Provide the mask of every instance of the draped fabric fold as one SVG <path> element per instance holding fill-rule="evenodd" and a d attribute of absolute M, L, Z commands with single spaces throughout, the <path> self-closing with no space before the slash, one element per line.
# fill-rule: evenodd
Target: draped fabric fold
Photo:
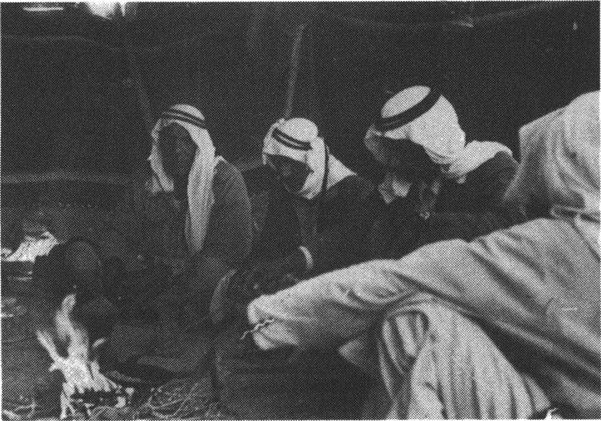
<path fill-rule="evenodd" d="M 281 119 L 271 126 L 264 140 L 263 155 L 264 164 L 268 164 L 268 155 L 278 155 L 287 157 L 307 165 L 311 171 L 300 191 L 294 194 L 310 200 L 320 194 L 325 172 L 325 162 L 326 146 L 324 140 L 318 136 L 317 126 L 309 120 L 301 118 L 295 118 L 287 120 Z M 343 179 L 355 173 L 350 170 L 328 151 L 328 177 L 326 188 L 328 189 Z M 273 133 L 279 132 L 293 140 L 287 141 Z M 296 147 L 294 145 L 306 145 Z"/>
<path fill-rule="evenodd" d="M 432 162 L 439 166 L 440 173 L 445 178 L 454 180 L 459 183 L 465 182 L 466 175 L 500 152 L 512 154 L 511 150 L 498 142 L 482 141 L 472 141 L 466 144 L 465 134 L 461 128 L 454 107 L 444 96 L 439 96 L 435 103 L 424 112 L 405 124 L 380 131 L 372 123 L 364 138 L 365 145 L 377 161 L 390 168 L 403 166 L 402 158 L 396 156 L 383 144 L 385 139 L 412 143 L 422 146 Z M 409 112 L 420 104 L 433 91 L 425 86 L 414 86 L 400 92 L 386 102 L 381 112 L 381 118 L 389 118 Z M 403 197 L 403 193 L 409 190 L 410 181 L 404 179 L 395 172 L 389 172 L 379 189 L 386 201 L 391 202 L 396 197 Z"/>
<path fill-rule="evenodd" d="M 163 168 L 159 144 L 159 133 L 161 129 L 173 123 L 177 123 L 186 129 L 197 147 L 195 157 L 188 178 L 187 192 L 189 211 L 187 216 L 185 233 L 188 246 L 192 253 L 202 250 L 208 227 L 212 207 L 214 203 L 213 184 L 213 178 L 216 164 L 224 158 L 215 155 L 215 148 L 208 132 L 204 126 L 204 117 L 200 111 L 194 107 L 186 104 L 176 104 L 166 110 L 156 124 L 151 134 L 153 141 L 151 153 L 148 159 L 153 173 L 152 177 L 147 184 L 147 190 L 152 194 L 164 192 L 174 192 L 174 183 L 172 178 L 166 174 Z"/>
<path fill-rule="evenodd" d="M 466 242 L 454 240 L 430 244 L 398 260 L 376 260 L 318 276 L 272 295 L 261 296 L 248 305 L 248 320 L 254 324 L 271 319 L 270 324 L 252 334 L 257 345 L 265 350 L 289 344 L 304 347 L 337 348 L 353 362 L 373 373 L 379 371 L 398 415 L 411 408 L 413 395 L 404 393 L 407 376 L 421 378 L 420 384 L 428 390 L 431 381 L 439 382 L 450 373 L 439 363 L 449 358 L 446 348 L 425 355 L 422 366 L 419 351 L 410 369 L 395 365 L 408 355 L 435 345 L 416 340 L 411 346 L 411 336 L 428 338 L 430 333 L 451 332 L 445 322 L 458 319 L 445 317 L 437 328 L 435 314 L 427 302 L 413 303 L 409 300 L 419 292 L 431 294 L 447 308 L 478 323 L 496 342 L 488 342 L 474 325 L 463 323 L 451 336 L 448 351 L 475 357 L 472 368 L 485 377 L 487 368 L 502 367 L 502 373 L 515 372 L 497 358 L 496 346 L 505 351 L 509 362 L 520 369 L 525 386 L 509 380 L 496 395 L 525 402 L 535 389 L 528 376 L 533 378 L 553 404 L 570 417 L 601 418 L 601 379 L 600 274 L 598 242 L 592 241 L 599 233 L 598 207 L 599 185 L 599 93 L 595 92 L 578 97 L 563 111 L 549 114 L 534 132 L 524 129 L 521 133 L 523 160 L 512 191 L 508 192 L 509 198 L 525 200 L 535 194 L 551 206 L 553 218 L 537 219 Z M 440 395 L 452 415 L 455 399 L 476 402 L 469 393 L 482 393 L 483 384 L 471 389 L 448 385 L 454 396 Z M 482 350 L 494 362 L 491 366 L 479 357 Z M 488 344 L 481 349 L 472 347 L 470 341 Z M 406 313 L 415 318 L 407 325 Z M 536 398 L 536 409 L 545 400 Z M 376 360 L 369 354 L 374 352 L 380 357 Z M 517 416 L 509 411 L 504 417 Z M 435 399 L 430 410 L 437 409 Z"/>

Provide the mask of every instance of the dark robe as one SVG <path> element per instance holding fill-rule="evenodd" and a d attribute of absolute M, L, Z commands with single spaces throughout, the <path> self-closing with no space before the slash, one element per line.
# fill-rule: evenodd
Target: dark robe
<path fill-rule="evenodd" d="M 252 253 L 253 259 L 263 259 L 267 260 L 285 256 L 293 251 L 300 245 L 307 245 L 313 237 L 340 224 L 345 224 L 350 216 L 356 212 L 359 205 L 364 202 L 374 189 L 373 185 L 368 181 L 357 175 L 350 175 L 328 189 L 320 211 L 321 201 L 320 195 L 311 200 L 299 198 L 288 192 L 281 183 L 274 183 L 269 194 L 269 201 L 263 226 L 259 239 Z"/>
<path fill-rule="evenodd" d="M 427 208 L 428 212 L 419 212 L 420 206 L 411 190 L 406 198 L 398 198 L 387 205 L 376 189 L 369 197 L 345 223 L 324 231 L 307 246 L 313 257 L 315 271 L 321 273 L 375 258 L 399 258 L 422 246 L 433 242 L 456 238 L 469 241 L 479 236 L 526 221 L 524 209 L 503 203 L 503 197 L 517 169 L 517 163 L 508 153 L 500 152 L 467 175 L 464 184 L 451 180 L 445 180 L 433 201 Z"/>

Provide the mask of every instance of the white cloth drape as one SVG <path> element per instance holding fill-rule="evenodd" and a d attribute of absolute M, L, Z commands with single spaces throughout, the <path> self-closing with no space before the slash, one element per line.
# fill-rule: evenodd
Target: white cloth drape
<path fill-rule="evenodd" d="M 444 241 L 426 246 L 397 261 L 383 260 L 369 262 L 319 276 L 272 295 L 259 297 L 248 305 L 248 318 L 251 323 L 270 322 L 253 334 L 256 344 L 264 349 L 288 345 L 307 347 L 341 348 L 343 354 L 356 362 L 370 359 L 357 357 L 370 348 L 369 333 L 393 312 L 406 312 L 408 300 L 418 292 L 430 293 L 452 308 L 482 323 L 512 345 L 511 363 L 525 363 L 524 369 L 539 385 L 554 405 L 574 408 L 578 417 L 601 418 L 601 381 L 600 272 L 599 251 L 591 241 L 592 233 L 599 234 L 599 222 L 595 218 L 595 206 L 588 206 L 599 193 L 599 111 L 598 92 L 580 97 L 569 105 L 564 113 L 552 113 L 542 138 L 523 137 L 522 142 L 536 141 L 536 147 L 522 147 L 526 152 L 513 194 L 520 198 L 522 190 L 542 196 L 554 208 L 554 219 L 538 219 L 481 237 L 469 243 L 461 240 Z M 393 400 L 405 409 L 409 403 L 389 388 Z M 524 179 L 537 184 L 538 188 L 520 184 Z M 461 329 L 466 341 L 474 335 Z M 538 174 L 539 182 L 525 176 Z M 383 342 L 395 332 L 379 337 Z M 407 345 L 399 334 L 397 341 Z M 457 399 L 472 399 L 458 394 Z"/>
<path fill-rule="evenodd" d="M 415 294 L 386 314 L 374 340 L 367 342 L 377 346 L 371 353 L 378 357 L 378 373 L 385 387 L 385 396 L 378 398 L 383 413 L 371 416 L 398 419 L 472 419 L 529 418 L 533 414 L 549 408 L 550 403 L 540 388 L 531 378 L 518 372 L 514 368 L 477 324 L 425 294 Z M 351 357 L 353 350 L 347 348 L 340 351 L 347 357 Z"/>
<path fill-rule="evenodd" d="M 599 92 L 595 91 L 581 96 L 565 107 L 548 114 L 523 127 L 520 131 L 522 164 L 506 193 L 506 200 L 527 203 L 534 197 L 551 206 L 551 212 L 557 218 L 570 219 L 594 251 L 599 255 L 599 205 L 600 201 L 599 144 L 600 131 L 599 124 Z"/>
<path fill-rule="evenodd" d="M 265 165 L 267 162 L 267 155 L 277 155 L 284 156 L 305 164 L 312 170 L 300 191 L 293 194 L 310 200 L 321 193 L 322 186 L 325 169 L 325 142 L 318 134 L 317 128 L 311 121 L 304 119 L 296 118 L 289 120 L 279 120 L 271 126 L 264 140 L 263 147 L 263 158 Z M 306 151 L 291 148 L 277 141 L 272 135 L 274 129 L 276 128 L 289 135 L 293 135 L 291 130 L 302 124 L 308 127 L 304 132 L 303 138 L 298 140 L 306 142 L 310 145 L 311 149 Z M 329 154 L 328 163 L 329 168 L 328 172 L 327 189 L 331 188 L 335 184 L 347 177 L 355 174 L 331 154 Z"/>
<path fill-rule="evenodd" d="M 387 149 L 382 141 L 382 137 L 399 140 L 399 142 L 412 142 L 423 147 L 433 163 L 437 164 L 443 177 L 463 183 L 467 174 L 477 168 L 500 152 L 505 152 L 511 155 L 511 150 L 498 142 L 482 141 L 472 141 L 466 144 L 465 134 L 459 124 L 457 115 L 452 105 L 447 99 L 441 96 L 431 109 L 403 126 L 384 132 L 380 132 L 372 125 L 368 130 L 364 138 L 365 145 L 377 161 L 390 167 L 402 167 L 404 163 Z M 389 117 L 406 110 L 420 101 L 429 93 L 429 88 L 422 86 L 417 86 L 402 91 L 387 102 L 382 111 L 382 117 Z M 396 197 L 404 197 L 408 191 L 411 183 L 392 171 L 387 176 L 379 189 L 384 199 L 389 203 Z"/>
<path fill-rule="evenodd" d="M 187 192 L 188 200 L 188 214 L 186 220 L 185 236 L 191 254 L 202 250 L 208 227 L 212 207 L 214 203 L 213 180 L 216 164 L 224 158 L 215 156 L 215 148 L 207 130 L 189 122 L 175 118 L 159 118 L 152 132 L 153 144 L 149 159 L 153 175 L 152 179 L 146 185 L 151 194 L 163 192 L 172 192 L 174 188 L 173 180 L 165 172 L 163 168 L 160 150 L 158 143 L 159 131 L 171 123 L 176 123 L 184 127 L 188 132 L 192 140 L 197 145 L 196 154 L 188 178 Z M 178 104 L 170 107 L 169 109 L 186 112 L 204 121 L 202 113 L 194 107 L 186 104 Z"/>

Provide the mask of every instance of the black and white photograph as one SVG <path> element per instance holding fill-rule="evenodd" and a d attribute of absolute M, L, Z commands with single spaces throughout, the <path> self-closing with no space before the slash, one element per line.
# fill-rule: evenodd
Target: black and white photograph
<path fill-rule="evenodd" d="M 601 419 L 600 123 L 600 1 L 434 1 L 0 2 L 0 64 L 1 420 L 472 419 Z"/>

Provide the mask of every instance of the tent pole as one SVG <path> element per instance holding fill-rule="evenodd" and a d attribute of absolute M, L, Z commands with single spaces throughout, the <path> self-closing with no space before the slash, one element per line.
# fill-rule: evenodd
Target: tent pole
<path fill-rule="evenodd" d="M 304 23 L 297 26 L 295 30 L 292 48 L 290 58 L 290 70 L 286 95 L 286 101 L 283 116 L 286 119 L 291 116 L 293 106 L 293 102 L 300 64 L 303 33 L 307 25 Z"/>
<path fill-rule="evenodd" d="M 131 44 L 128 39 L 125 43 L 125 53 L 129 70 L 133 79 L 137 94 L 139 104 L 145 127 L 146 134 L 148 135 L 152 132 L 154 121 L 152 114 L 152 111 L 148 94 L 143 82 L 138 62 Z M 143 145 L 137 145 L 141 147 L 137 150 L 144 150 Z"/>
<path fill-rule="evenodd" d="M 136 55 L 131 40 L 130 33 L 126 24 L 133 19 L 137 12 L 137 3 L 127 3 L 124 10 L 119 9 L 117 13 L 117 17 L 116 21 L 123 40 L 123 45 L 128 68 L 133 80 L 137 94 L 140 109 L 144 123 L 146 135 L 150 137 L 153 128 L 154 121 L 150 101 L 147 90 L 144 84 Z M 140 155 L 143 153 L 145 144 L 138 142 L 136 150 L 136 157 L 140 158 Z"/>

